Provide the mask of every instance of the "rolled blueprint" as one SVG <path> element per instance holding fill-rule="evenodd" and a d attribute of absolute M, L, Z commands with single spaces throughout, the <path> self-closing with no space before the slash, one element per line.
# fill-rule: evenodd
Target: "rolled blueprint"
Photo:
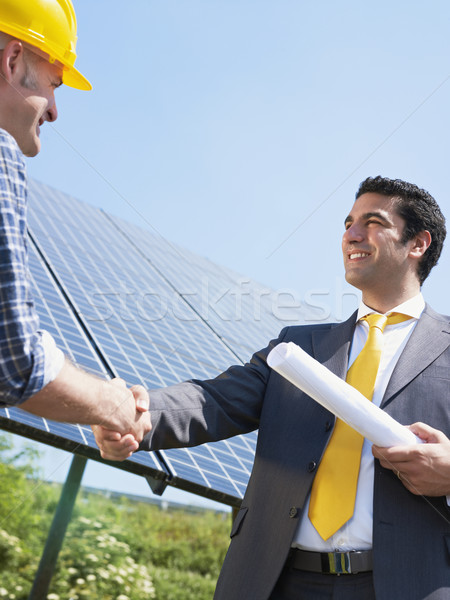
<path fill-rule="evenodd" d="M 281 343 L 272 349 L 267 358 L 268 365 L 300 389 L 376 445 L 383 447 L 390 447 L 396 445 L 410 445 L 422 442 L 417 436 L 363 396 L 360 392 L 338 377 L 304 351 L 295 343 Z"/>

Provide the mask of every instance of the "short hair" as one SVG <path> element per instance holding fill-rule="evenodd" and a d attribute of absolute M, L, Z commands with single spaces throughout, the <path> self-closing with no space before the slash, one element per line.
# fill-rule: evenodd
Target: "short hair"
<path fill-rule="evenodd" d="M 432 242 L 418 264 L 418 276 L 421 286 L 428 276 L 431 270 L 438 262 L 446 235 L 445 219 L 435 199 L 425 190 L 413 184 L 397 179 L 391 179 L 378 176 L 376 177 L 369 177 L 361 183 L 356 194 L 356 199 L 366 193 L 377 193 L 396 200 L 396 208 L 398 215 L 404 219 L 405 226 L 401 242 L 405 244 L 420 232 L 426 230 L 430 232 Z"/>
<path fill-rule="evenodd" d="M 25 48 L 24 50 L 24 54 L 25 72 L 23 76 L 21 81 L 21 85 L 26 88 L 32 90 L 37 88 L 38 84 L 38 67 L 41 62 L 44 62 L 44 59 L 39 56 L 35 54 L 29 49 Z"/>
<path fill-rule="evenodd" d="M 24 48 L 24 59 L 26 71 L 21 81 L 21 85 L 28 89 L 36 89 L 38 80 L 37 71 L 39 63 L 44 60 L 44 59 L 33 52 L 28 48 Z M 4 32 L 0 31 L 0 51 L 4 50 L 6 46 L 11 40 L 18 39 Z"/>
<path fill-rule="evenodd" d="M 14 39 L 11 35 L 4 33 L 6 32 L 0 31 L 0 50 L 3 50 L 6 46 L 9 41 L 13 39 Z"/>

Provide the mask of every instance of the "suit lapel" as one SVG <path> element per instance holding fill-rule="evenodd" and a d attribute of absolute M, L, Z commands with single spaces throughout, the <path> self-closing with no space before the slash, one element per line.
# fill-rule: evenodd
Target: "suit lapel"
<path fill-rule="evenodd" d="M 450 325 L 448 320 L 434 311 L 427 305 L 400 357 L 394 370 L 386 390 L 381 406 L 383 408 L 390 402 L 397 393 L 427 367 L 450 345 Z"/>
<path fill-rule="evenodd" d="M 313 356 L 319 362 L 325 366 L 332 372 L 345 380 L 347 370 L 349 351 L 355 326 L 357 313 L 356 312 L 346 321 L 330 329 L 322 329 L 314 331 L 312 335 Z"/>

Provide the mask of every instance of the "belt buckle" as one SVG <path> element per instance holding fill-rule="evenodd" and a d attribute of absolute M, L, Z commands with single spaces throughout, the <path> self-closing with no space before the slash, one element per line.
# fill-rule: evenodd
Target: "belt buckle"
<path fill-rule="evenodd" d="M 350 556 L 348 552 L 329 552 L 322 555 L 322 568 L 323 572 L 327 572 L 331 574 L 339 575 L 344 574 L 351 574 L 352 572 L 350 560 Z"/>

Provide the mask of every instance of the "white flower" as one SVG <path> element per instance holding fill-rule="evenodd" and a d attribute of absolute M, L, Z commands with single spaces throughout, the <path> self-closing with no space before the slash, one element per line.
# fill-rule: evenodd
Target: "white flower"
<path fill-rule="evenodd" d="M 123 594 L 119 595 L 116 599 L 117 600 L 129 600 L 129 597 Z"/>
<path fill-rule="evenodd" d="M 99 560 L 99 558 L 95 555 L 91 553 L 86 556 L 86 558 L 93 562 L 98 562 Z"/>
<path fill-rule="evenodd" d="M 4 538 L 8 543 L 11 546 L 19 542 L 19 538 L 10 534 L 4 530 L 0 530 L 0 536 Z"/>
<path fill-rule="evenodd" d="M 77 569 L 73 567 L 69 567 L 68 569 L 68 573 L 72 575 L 77 573 Z"/>
<path fill-rule="evenodd" d="M 87 581 L 94 581 L 96 580 L 96 576 L 94 574 L 90 574 L 88 575 L 87 576 Z"/>
<path fill-rule="evenodd" d="M 0 590 L 0 597 L 3 597 L 8 595 L 8 592 L 5 588 L 1 587 Z"/>
<path fill-rule="evenodd" d="M 99 568 L 97 571 L 97 574 L 100 578 L 107 579 L 109 578 L 110 574 L 107 570 L 103 568 Z"/>
<path fill-rule="evenodd" d="M 59 595 L 54 593 L 51 593 L 47 595 L 47 600 L 60 600 L 60 596 Z"/>
<path fill-rule="evenodd" d="M 80 585 L 84 585 L 85 584 L 85 580 L 83 578 L 79 578 L 76 580 L 76 584 Z"/>

